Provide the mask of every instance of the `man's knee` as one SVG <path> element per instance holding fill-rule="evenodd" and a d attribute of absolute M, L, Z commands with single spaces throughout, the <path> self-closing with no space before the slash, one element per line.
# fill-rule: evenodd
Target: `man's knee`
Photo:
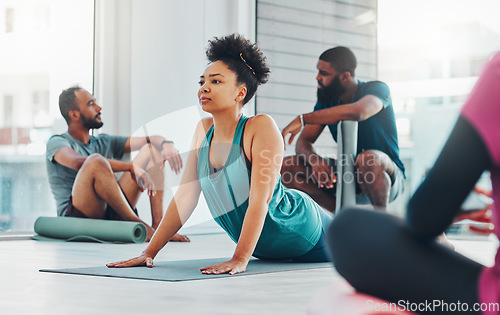
<path fill-rule="evenodd" d="M 305 174 L 305 170 L 307 170 L 307 166 L 303 162 L 301 159 L 294 155 L 295 156 L 288 156 L 284 158 L 280 172 L 281 174 L 281 180 L 284 185 L 289 188 L 296 188 L 306 180 L 304 180 Z"/>
<path fill-rule="evenodd" d="M 296 160 L 297 160 L 296 156 L 287 156 L 283 158 L 283 160 L 280 171 L 282 175 L 287 172 L 293 172 L 295 167 L 296 167 Z"/>
<path fill-rule="evenodd" d="M 294 174 L 298 171 L 296 170 L 297 162 L 296 164 L 297 159 L 296 156 L 288 156 L 284 157 L 280 172 L 283 184 L 288 184 L 292 182 L 293 180 Z"/>
<path fill-rule="evenodd" d="M 381 167 L 381 161 L 379 152 L 374 150 L 369 150 L 359 153 L 356 159 L 356 166 L 358 170 L 362 173 L 364 173 L 372 171 Z"/>
<path fill-rule="evenodd" d="M 80 170 L 84 169 L 86 171 L 112 171 L 111 167 L 107 159 L 101 155 L 97 153 L 94 153 L 87 157 Z"/>
<path fill-rule="evenodd" d="M 392 182 L 392 177 L 394 173 L 395 164 L 386 154 L 380 151 L 376 150 L 368 150 L 362 152 L 357 156 L 356 163 L 356 170 L 358 183 L 362 184 L 365 183 L 373 183 L 385 173 L 390 182 Z"/>

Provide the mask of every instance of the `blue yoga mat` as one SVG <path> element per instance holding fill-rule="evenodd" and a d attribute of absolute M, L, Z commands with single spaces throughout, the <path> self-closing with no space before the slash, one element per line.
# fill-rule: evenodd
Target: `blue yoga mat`
<path fill-rule="evenodd" d="M 176 261 L 155 262 L 153 268 L 149 268 L 144 266 L 127 268 L 109 268 L 104 265 L 94 267 L 63 269 L 43 269 L 39 271 L 43 272 L 60 273 L 91 276 L 112 277 L 136 279 L 164 281 L 176 281 L 199 280 L 245 276 L 258 274 L 312 269 L 323 268 L 332 268 L 332 263 L 300 263 L 284 261 L 265 261 L 256 259 L 252 259 L 248 264 L 246 272 L 239 274 L 231 275 L 227 274 L 217 275 L 207 275 L 201 273 L 200 268 L 212 265 L 229 260 L 229 258 L 217 258 L 213 259 L 207 259 Z"/>

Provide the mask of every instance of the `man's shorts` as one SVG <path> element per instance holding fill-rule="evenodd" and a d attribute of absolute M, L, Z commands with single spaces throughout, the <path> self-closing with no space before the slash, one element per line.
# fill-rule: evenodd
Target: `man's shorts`
<path fill-rule="evenodd" d="M 403 194 L 405 187 L 405 179 L 404 175 L 402 171 L 398 166 L 394 164 L 395 171 L 391 177 L 391 185 L 389 201 L 390 202 L 394 201 L 397 197 Z M 356 204 L 369 204 L 371 203 L 368 197 L 361 190 L 360 186 L 358 182 L 356 182 Z M 336 160 L 328 157 L 328 164 L 335 169 L 335 173 L 337 176 L 336 167 Z M 333 189 L 329 190 L 336 196 L 336 184 Z"/>
<path fill-rule="evenodd" d="M 72 197 L 70 197 L 70 199 L 68 203 L 68 205 L 64 214 L 65 217 L 67 217 L 88 218 L 85 214 L 75 207 L 72 203 Z M 124 221 L 123 219 L 111 206 L 107 205 L 104 218 L 105 220 L 109 220 Z M 138 215 L 137 209 L 133 207 L 132 206 L 127 198 L 125 196 L 125 198 L 130 206 L 133 210 L 136 215 Z"/>
<path fill-rule="evenodd" d="M 399 196 L 403 194 L 405 187 L 405 178 L 403 173 L 401 169 L 397 166 L 395 166 L 395 170 L 393 175 L 391 179 L 392 183 L 391 184 L 390 197 L 389 201 L 391 202 L 393 201 Z"/>

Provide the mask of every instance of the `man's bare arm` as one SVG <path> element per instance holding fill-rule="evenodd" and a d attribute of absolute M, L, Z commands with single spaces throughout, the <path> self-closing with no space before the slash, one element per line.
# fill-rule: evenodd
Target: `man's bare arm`
<path fill-rule="evenodd" d="M 322 125 L 335 124 L 342 120 L 361 121 L 365 120 L 375 115 L 383 109 L 383 103 L 381 99 L 373 95 L 366 95 L 356 102 L 349 104 L 341 105 L 305 114 L 303 114 L 303 118 L 304 124 Z"/>
<path fill-rule="evenodd" d="M 79 170 L 87 158 L 87 157 L 79 154 L 70 147 L 63 147 L 58 150 L 54 156 L 54 160 L 58 163 L 69 168 L 79 171 Z M 111 167 L 114 172 L 130 171 L 134 169 L 132 163 L 109 159 L 107 159 Z"/>
<path fill-rule="evenodd" d="M 297 154 L 309 160 L 310 155 L 317 153 L 314 147 L 314 143 L 322 132 L 325 126 L 323 125 L 306 125 L 299 136 L 296 145 L 295 149 Z"/>
<path fill-rule="evenodd" d="M 126 142 L 125 145 L 124 151 L 127 153 L 136 151 L 142 148 L 147 142 L 147 137 L 129 137 Z M 151 144 L 155 147 L 160 151 L 162 150 L 162 144 L 164 140 L 167 140 L 163 137 L 154 135 L 156 136 L 153 136 L 149 137 Z"/>
<path fill-rule="evenodd" d="M 308 126 L 315 125 L 323 125 L 321 126 L 337 123 L 342 120 L 361 121 L 365 120 L 380 112 L 383 108 L 383 103 L 381 99 L 372 95 L 367 95 L 356 102 L 351 104 L 341 105 L 304 114 L 298 116 L 293 120 L 283 129 L 282 134 L 284 140 L 289 133 L 290 137 L 287 143 L 291 144 L 296 135 Z"/>
<path fill-rule="evenodd" d="M 172 141 L 167 141 L 164 137 L 160 136 L 150 136 L 149 140 L 152 146 L 153 146 L 160 151 L 163 159 L 162 161 L 157 161 L 158 164 L 164 161 L 168 161 L 171 168 L 178 175 L 183 166 L 182 159 L 177 149 Z M 136 151 L 142 148 L 146 144 L 148 143 L 148 137 L 129 137 L 126 142 L 124 150 L 127 152 Z"/>

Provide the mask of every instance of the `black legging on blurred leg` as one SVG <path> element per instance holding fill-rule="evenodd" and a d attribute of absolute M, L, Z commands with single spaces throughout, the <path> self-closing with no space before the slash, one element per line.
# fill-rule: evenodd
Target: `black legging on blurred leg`
<path fill-rule="evenodd" d="M 478 279 L 483 266 L 438 243 L 436 239 L 452 222 L 462 203 L 475 184 L 482 173 L 491 163 L 489 155 L 483 142 L 474 128 L 464 118 L 460 117 L 436 163 L 409 202 L 406 221 L 384 213 L 353 208 L 342 210 L 334 219 L 329 229 L 327 236 L 333 262 L 337 270 L 356 290 L 396 303 L 439 303 L 433 300 L 450 304 L 466 303 L 470 311 L 478 300 Z M 434 310 L 445 313 L 446 308 Z"/>

